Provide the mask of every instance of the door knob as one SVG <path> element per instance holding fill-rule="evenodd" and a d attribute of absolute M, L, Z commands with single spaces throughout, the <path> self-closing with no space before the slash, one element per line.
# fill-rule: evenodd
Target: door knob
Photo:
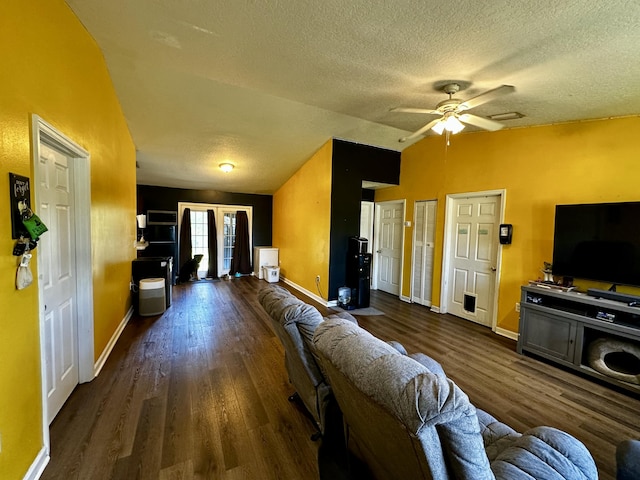
<path fill-rule="evenodd" d="M 382 253 L 382 250 L 377 250 L 376 253 Z"/>
<path fill-rule="evenodd" d="M 494 272 L 498 271 L 497 270 L 496 267 L 491 267 L 491 271 Z"/>

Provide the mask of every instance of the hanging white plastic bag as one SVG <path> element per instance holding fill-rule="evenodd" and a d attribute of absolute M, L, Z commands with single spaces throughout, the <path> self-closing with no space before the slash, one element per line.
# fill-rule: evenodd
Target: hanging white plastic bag
<path fill-rule="evenodd" d="M 28 253 L 24 253 L 19 264 L 16 276 L 16 289 L 21 290 L 32 284 L 33 278 L 29 265 L 32 254 Z"/>

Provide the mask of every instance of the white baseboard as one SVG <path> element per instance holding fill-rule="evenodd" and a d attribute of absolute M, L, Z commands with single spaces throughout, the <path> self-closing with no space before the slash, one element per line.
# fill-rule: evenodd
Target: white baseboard
<path fill-rule="evenodd" d="M 45 468 L 49 462 L 50 458 L 49 454 L 44 445 L 37 455 L 29 469 L 23 478 L 23 480 L 36 480 L 40 478 Z"/>
<path fill-rule="evenodd" d="M 334 306 L 338 303 L 335 301 L 329 302 L 323 298 L 316 294 L 281 276 L 280 279 L 284 281 L 284 283 L 292 287 L 298 291 L 308 296 L 313 299 L 317 302 L 325 306 Z M 330 304 L 333 303 L 333 305 Z"/>
<path fill-rule="evenodd" d="M 519 337 L 519 334 L 510 330 L 504 329 L 505 328 L 496 327 L 495 333 L 500 335 L 511 339 L 517 341 Z"/>
<path fill-rule="evenodd" d="M 103 351 L 98 359 L 94 365 L 94 378 L 98 376 L 104 365 L 106 361 L 113 349 L 116 343 L 133 314 L 133 306 L 131 306 L 127 313 L 117 328 Z"/>
<path fill-rule="evenodd" d="M 438 306 L 432 305 L 431 308 L 430 308 L 432 312 L 436 313 L 440 313 L 440 307 Z"/>
<path fill-rule="evenodd" d="M 412 303 L 412 301 L 410 297 L 402 295 L 400 295 L 399 299 L 407 303 Z"/>

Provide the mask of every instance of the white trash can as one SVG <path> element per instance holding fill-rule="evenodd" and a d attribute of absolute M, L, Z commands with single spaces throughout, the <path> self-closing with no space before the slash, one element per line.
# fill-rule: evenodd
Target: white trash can
<path fill-rule="evenodd" d="M 166 308 L 165 287 L 165 278 L 146 278 L 139 281 L 139 301 L 138 310 L 140 315 L 143 316 L 159 315 L 165 312 Z"/>
<path fill-rule="evenodd" d="M 263 266 L 264 275 L 264 279 L 268 282 L 271 283 L 275 283 L 279 282 L 279 278 L 280 268 L 279 266 Z"/>

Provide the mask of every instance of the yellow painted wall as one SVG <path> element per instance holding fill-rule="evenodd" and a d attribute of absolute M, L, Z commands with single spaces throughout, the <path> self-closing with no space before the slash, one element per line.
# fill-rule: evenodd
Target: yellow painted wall
<path fill-rule="evenodd" d="M 315 275 L 321 275 L 320 288 L 323 298 L 327 299 L 329 265 L 331 197 L 332 139 L 317 151 L 273 196 L 273 246 L 279 247 L 281 274 L 288 280 L 320 296 L 315 284 Z"/>
<path fill-rule="evenodd" d="M 62 0 L 34 0 L 26 2 L 4 2 L 0 19 L 0 58 L 3 64 L 0 79 L 0 211 L 0 432 L 2 439 L 0 458 L 0 478 L 10 480 L 23 478 L 42 446 L 42 435 L 38 300 L 36 284 L 20 292 L 15 289 L 16 258 L 11 255 L 14 242 L 11 237 L 8 197 L 8 173 L 12 172 L 32 178 L 30 131 L 31 115 L 35 113 L 91 153 L 91 196 L 92 256 L 95 321 L 95 357 L 99 357 L 118 325 L 125 317 L 130 305 L 129 291 L 130 263 L 136 254 L 132 246 L 135 236 L 135 150 L 101 52 L 94 41 Z M 37 273 L 37 262 L 33 262 L 34 279 Z"/>
<path fill-rule="evenodd" d="M 407 199 L 406 219 L 413 221 L 414 201 L 438 199 L 435 265 L 433 284 L 433 304 L 439 306 L 446 194 L 506 189 L 505 223 L 513 223 L 513 244 L 502 247 L 502 263 L 497 318 L 497 327 L 517 332 L 519 315 L 515 312 L 515 303 L 519 301 L 521 285 L 539 277 L 543 262 L 552 260 L 555 204 L 630 201 L 640 201 L 640 167 L 638 144 L 640 133 L 640 116 L 491 132 L 478 132 L 452 136 L 450 148 L 445 148 L 444 137 L 430 136 L 406 149 L 402 154 L 400 186 L 376 191 L 376 201 Z M 406 231 L 403 295 L 409 296 L 411 264 L 412 228 Z M 584 288 L 597 284 L 576 280 L 577 285 Z M 628 287 L 619 291 L 634 291 Z"/>

